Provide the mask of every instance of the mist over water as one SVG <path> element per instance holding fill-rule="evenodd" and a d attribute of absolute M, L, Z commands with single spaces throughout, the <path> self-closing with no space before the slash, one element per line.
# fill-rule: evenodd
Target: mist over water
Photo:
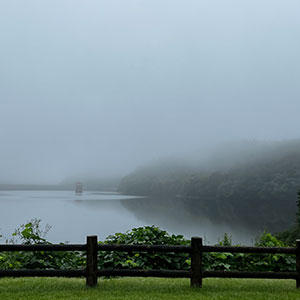
<path fill-rule="evenodd" d="M 299 1 L 255 0 L 210 0 L 198 1 L 95 0 L 85 2 L 77 0 L 16 1 L 2 0 L 0 6 L 0 186 L 4 190 L 9 184 L 73 185 L 75 181 L 89 182 L 93 189 L 104 189 L 109 185 L 110 190 L 116 190 L 123 177 L 145 165 L 158 162 L 167 158 L 192 170 L 203 169 L 227 171 L 240 160 L 254 161 L 246 147 L 224 147 L 241 140 L 267 142 L 299 139 L 300 77 L 300 37 Z M 57 211 L 57 216 L 69 215 L 69 219 L 61 226 L 77 226 L 77 218 L 71 214 L 81 213 L 113 223 L 112 218 L 101 209 L 88 209 L 90 202 L 67 202 L 63 193 L 58 196 L 60 202 L 56 202 L 55 193 L 45 192 L 46 201 L 36 199 L 34 204 L 26 208 L 27 194 L 14 194 L 15 199 L 0 197 L 3 217 L 0 227 L 19 224 L 32 217 L 47 219 L 47 210 Z M 120 217 L 126 230 L 138 224 L 166 224 L 167 230 L 186 233 L 208 232 L 214 240 L 221 227 L 221 232 L 235 230 L 224 225 L 205 221 L 205 231 L 200 225 L 183 227 L 190 221 L 194 224 L 203 224 L 187 215 L 184 222 L 173 222 L 172 216 L 187 212 L 170 204 L 171 217 L 153 206 L 147 215 L 135 200 L 120 206 Z M 90 223 L 85 232 L 92 231 L 98 223 Z M 249 235 L 242 231 L 237 238 Z M 54 223 L 61 221 L 54 218 L 48 221 Z M 130 213 L 129 219 L 121 218 Z M 219 155 L 212 155 L 215 150 Z"/>
<path fill-rule="evenodd" d="M 60 0 L 38 2 L 33 0 L 25 1 L 4 1 L 0 5 L 0 115 L 0 181 L 6 183 L 58 183 L 66 177 L 75 175 L 103 177 L 126 174 L 145 162 L 171 155 L 184 154 L 213 147 L 224 141 L 244 139 L 277 140 L 299 138 L 299 110 L 300 42 L 298 38 L 300 31 L 298 13 L 300 6 L 299 1 L 242 1 L 233 0 L 193 1 L 141 1 L 137 0 L 121 1 L 75 1 Z"/>

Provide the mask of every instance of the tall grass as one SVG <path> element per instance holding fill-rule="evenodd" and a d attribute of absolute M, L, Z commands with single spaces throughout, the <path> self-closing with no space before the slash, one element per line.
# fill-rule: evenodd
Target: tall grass
<path fill-rule="evenodd" d="M 300 291 L 296 289 L 294 280 L 264 280 L 242 279 L 205 279 L 202 289 L 190 288 L 188 279 L 168 279 L 146 278 L 120 278 L 100 280 L 96 288 L 86 288 L 84 279 L 44 278 L 26 278 L 12 279 L 2 278 L 0 281 L 0 300 L 43 300 L 80 299 L 84 300 L 97 299 L 126 299 L 130 300 L 151 299 L 198 299 L 209 300 L 225 299 L 262 300 L 287 300 L 300 299 Z"/>

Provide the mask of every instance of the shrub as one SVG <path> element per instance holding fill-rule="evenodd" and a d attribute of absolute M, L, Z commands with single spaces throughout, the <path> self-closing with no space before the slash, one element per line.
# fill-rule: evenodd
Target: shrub
<path fill-rule="evenodd" d="M 295 256 L 279 254 L 274 255 L 266 254 L 224 253 L 204 253 L 203 258 L 203 269 L 208 270 L 269 271 L 294 271 L 296 265 L 295 260 Z M 186 270 L 190 269 L 190 255 L 183 253 L 150 253 L 128 252 L 99 251 L 98 256 L 98 265 L 99 269 L 112 268 L 118 268 L 153 269 Z M 66 251 L 58 252 L 47 252 L 43 251 L 31 252 L 4 252 L 0 253 L 0 269 L 73 269 L 84 268 L 85 264 L 85 255 L 79 252 L 70 252 Z M 181 235 L 170 234 L 154 226 L 147 226 L 143 227 L 138 227 L 124 233 L 118 233 L 108 236 L 104 242 L 98 242 L 101 244 L 131 244 L 164 245 L 189 245 L 190 241 L 186 239 Z M 12 238 L 9 242 L 14 243 L 19 240 L 24 244 L 50 244 L 45 237 L 50 227 L 41 228 L 40 220 L 34 219 L 26 224 L 20 226 L 13 234 Z M 266 247 L 282 247 L 286 245 L 270 233 L 265 232 L 255 241 L 255 246 Z M 221 246 L 232 246 L 231 235 L 225 234 L 223 239 L 217 244 Z"/>
<path fill-rule="evenodd" d="M 131 253 L 123 252 L 112 252 L 103 251 L 99 253 L 99 268 L 126 268 L 149 269 L 188 269 L 190 265 L 190 260 L 188 254 L 162 253 L 145 253 L 129 252 Z M 133 228 L 132 230 L 125 233 L 118 233 L 108 236 L 103 243 L 106 244 L 131 244 L 164 245 L 188 245 L 190 242 L 181 235 L 171 235 L 155 226 L 144 226 L 146 227 Z"/>
<path fill-rule="evenodd" d="M 0 253 L 0 269 L 76 269 L 81 268 L 84 264 L 84 257 L 79 252 L 55 251 L 48 252 L 46 251 L 37 251 L 31 252 L 20 251 L 16 252 L 4 252 Z M 12 238 L 6 242 L 13 243 L 19 241 L 23 244 L 52 244 L 44 239 L 51 227 L 47 224 L 43 230 L 42 228 L 40 219 L 32 219 L 31 221 L 18 227 L 12 235 Z"/>
<path fill-rule="evenodd" d="M 224 270 L 247 271 L 294 271 L 296 266 L 295 256 L 283 254 L 259 254 L 237 253 L 205 253 L 203 257 L 204 270 Z M 264 232 L 260 237 L 256 239 L 255 246 L 260 247 L 282 247 L 287 246 L 270 233 Z M 219 242 L 219 245 L 224 246 L 232 246 L 231 238 L 229 238 L 227 234 L 225 234 L 223 240 Z"/>

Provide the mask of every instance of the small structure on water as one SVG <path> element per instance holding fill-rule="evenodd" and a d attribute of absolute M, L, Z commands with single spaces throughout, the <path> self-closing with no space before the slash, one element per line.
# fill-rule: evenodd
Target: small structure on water
<path fill-rule="evenodd" d="M 83 187 L 81 182 L 77 182 L 76 184 L 75 193 L 78 194 L 82 194 L 83 190 Z"/>

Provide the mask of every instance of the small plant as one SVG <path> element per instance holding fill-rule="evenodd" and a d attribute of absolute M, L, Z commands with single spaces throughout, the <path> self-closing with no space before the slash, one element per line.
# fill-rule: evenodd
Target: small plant
<path fill-rule="evenodd" d="M 49 224 L 46 224 L 44 228 L 45 229 L 41 228 L 41 220 L 39 219 L 34 218 L 27 223 L 19 226 L 12 235 L 15 238 L 19 238 L 23 244 L 45 244 L 49 243 L 45 238 L 49 231 L 50 231 L 51 227 Z"/>
<path fill-rule="evenodd" d="M 223 238 L 224 239 L 220 241 L 219 244 L 221 246 L 232 246 L 232 236 L 227 233 L 225 233 Z"/>

